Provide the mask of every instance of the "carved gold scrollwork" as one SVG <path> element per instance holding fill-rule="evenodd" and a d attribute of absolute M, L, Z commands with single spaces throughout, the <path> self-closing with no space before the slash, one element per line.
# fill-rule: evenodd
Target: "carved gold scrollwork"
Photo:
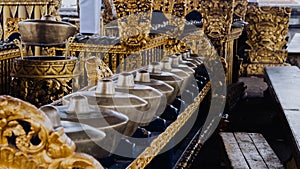
<path fill-rule="evenodd" d="M 121 42 L 123 46 L 127 46 L 130 48 L 144 47 L 149 39 L 150 28 L 152 12 L 152 8 L 153 4 L 152 0 L 128 0 L 130 1 L 122 0 L 115 0 L 114 3 L 115 6 L 118 19 L 118 22 L 120 33 Z"/>
<path fill-rule="evenodd" d="M 238 18 L 244 19 L 246 14 L 247 10 L 248 1 L 246 0 L 235 0 L 234 5 L 234 14 L 236 17 L 240 17 Z"/>
<path fill-rule="evenodd" d="M 229 34 L 230 34 L 232 19 L 233 13 L 234 1 L 232 0 L 229 1 L 225 0 L 205 0 L 201 1 L 201 8 L 200 10 L 203 16 L 203 26 L 205 34 L 209 36 L 211 38 L 217 39 L 221 39 L 225 37 Z"/>
<path fill-rule="evenodd" d="M 141 12 L 151 12 L 152 10 L 153 5 L 153 1 L 151 0 L 115 0 L 113 1 L 116 8 L 117 17 L 120 18 L 131 14 L 135 14 Z"/>
<path fill-rule="evenodd" d="M 153 0 L 153 10 L 157 10 L 162 12 L 166 14 L 171 14 L 173 10 L 174 3 L 175 3 L 174 1 L 162 0 Z"/>
<path fill-rule="evenodd" d="M 247 11 L 246 20 L 249 24 L 246 28 L 247 32 L 248 39 L 246 42 L 250 47 L 251 49 L 256 50 L 262 48 L 267 48 L 271 50 L 281 50 L 287 44 L 286 38 L 288 31 L 288 25 L 291 12 L 291 8 L 283 7 L 259 7 L 254 5 L 250 5 Z"/>
<path fill-rule="evenodd" d="M 250 61 L 249 65 L 244 64 L 244 70 L 247 75 L 251 75 L 253 74 L 258 75 L 262 75 L 264 66 L 280 66 L 284 65 L 287 58 L 287 51 L 283 49 L 287 43 L 286 39 L 288 31 L 288 26 L 289 20 L 291 13 L 291 8 L 285 7 L 260 6 L 256 5 L 249 5 L 246 15 L 245 20 L 249 23 L 246 27 L 247 34 L 248 40 L 245 42 L 250 46 L 250 50 L 246 50 Z"/>
<path fill-rule="evenodd" d="M 216 55 L 214 47 L 211 43 L 210 41 L 203 32 L 204 31 L 198 31 L 185 37 L 184 38 L 183 40 L 186 42 L 186 46 L 189 46 L 194 53 L 198 53 L 200 57 L 208 58 L 212 55 Z"/>
<path fill-rule="evenodd" d="M 61 7 L 61 0 L 52 0 L 51 5 L 50 5 L 48 10 L 48 14 L 54 16 L 57 21 L 61 21 L 61 18 L 58 12 L 58 11 Z"/>
<path fill-rule="evenodd" d="M 5 41 L 12 33 L 18 32 L 18 22 L 23 20 L 26 18 L 7 18 L 6 25 L 6 29 L 4 33 L 4 37 Z"/>
<path fill-rule="evenodd" d="M 175 16 L 180 17 L 184 17 L 186 13 L 185 11 L 186 9 L 186 5 L 185 1 L 179 0 L 175 0 L 174 5 L 173 3 L 172 15 Z"/>
<path fill-rule="evenodd" d="M 14 4 L 18 5 L 19 4 L 25 4 L 38 3 L 36 2 L 42 3 L 40 2 L 45 3 L 50 3 L 54 1 L 55 0 L 39 0 L 41 1 L 37 0 L 11 0 L 7 1 L 9 0 L 3 0 L 5 1 L 1 1 L 0 3 L 2 6 L 2 4 L 6 5 L 10 5 Z"/>
<path fill-rule="evenodd" d="M 42 55 L 47 56 L 56 56 L 56 54 L 55 47 L 43 47 L 42 50 Z"/>
<path fill-rule="evenodd" d="M 113 16 L 111 4 L 110 4 L 109 0 L 103 0 L 102 3 L 103 3 L 105 7 L 104 11 L 101 16 L 103 19 L 104 24 L 108 24 L 109 23 L 113 20 Z"/>
<path fill-rule="evenodd" d="M 190 1 L 186 1 L 186 14 L 187 14 L 195 10 L 195 11 L 199 11 L 201 7 L 201 1 L 197 0 L 188 0 Z"/>
<path fill-rule="evenodd" d="M 150 13 L 140 13 L 137 15 L 130 15 L 122 19 L 118 19 L 119 30 L 120 32 L 121 44 L 126 47 L 133 48 L 141 48 L 145 46 L 150 39 L 149 35 L 150 31 L 151 15 Z"/>
<path fill-rule="evenodd" d="M 70 138 L 65 135 L 63 128 L 54 131 L 51 121 L 47 118 L 45 114 L 32 105 L 21 100 L 8 96 L 0 96 L 0 168 L 33 168 L 56 169 L 79 168 L 86 168 L 101 169 L 102 167 L 94 158 L 88 155 L 79 153 L 75 153 L 75 146 L 74 142 L 70 140 Z"/>
<path fill-rule="evenodd" d="M 263 48 L 255 51 L 253 50 L 245 50 L 245 51 L 249 57 L 251 63 L 276 63 L 281 64 L 285 62 L 288 54 L 288 51 L 286 50 L 282 50 L 270 51 L 269 49 Z"/>
<path fill-rule="evenodd" d="M 174 54 L 180 52 L 177 47 L 180 43 L 180 42 L 181 41 L 176 38 L 169 37 L 166 41 L 166 43 L 164 45 L 164 50 L 170 54 Z"/>
<path fill-rule="evenodd" d="M 43 60 L 39 61 L 32 59 L 26 59 L 16 58 L 14 62 L 11 74 L 12 80 L 11 87 L 12 91 L 12 95 L 27 101 L 37 106 L 41 106 L 52 102 L 59 99 L 64 96 L 71 93 L 79 88 L 78 79 L 79 74 L 78 69 L 78 63 L 77 58 L 73 58 L 62 60 Z"/>

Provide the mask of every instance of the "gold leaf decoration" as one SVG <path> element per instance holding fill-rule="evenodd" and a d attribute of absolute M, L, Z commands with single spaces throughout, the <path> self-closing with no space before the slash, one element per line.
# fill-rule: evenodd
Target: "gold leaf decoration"
<path fill-rule="evenodd" d="M 8 168 L 21 169 L 25 168 L 36 169 L 50 169 L 73 168 L 80 168 L 103 169 L 103 168 L 97 160 L 86 154 L 78 153 L 74 152 L 75 148 L 74 142 L 70 140 L 70 138 L 65 135 L 63 128 L 61 128 L 54 130 L 51 122 L 44 113 L 32 105 L 19 99 L 3 95 L 0 98 L 1 122 L 0 135 L 0 168 Z"/>

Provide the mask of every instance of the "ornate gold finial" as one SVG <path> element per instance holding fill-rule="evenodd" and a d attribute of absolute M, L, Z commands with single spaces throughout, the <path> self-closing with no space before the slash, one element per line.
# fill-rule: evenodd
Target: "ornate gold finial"
<path fill-rule="evenodd" d="M 51 169 L 74 168 L 84 168 L 99 169 L 103 168 L 100 163 L 90 156 L 85 154 L 75 152 L 75 143 L 66 136 L 62 127 L 59 131 L 54 131 L 51 122 L 44 113 L 32 105 L 21 100 L 9 96 L 1 95 L 0 100 L 0 168 L 43 168 Z"/>

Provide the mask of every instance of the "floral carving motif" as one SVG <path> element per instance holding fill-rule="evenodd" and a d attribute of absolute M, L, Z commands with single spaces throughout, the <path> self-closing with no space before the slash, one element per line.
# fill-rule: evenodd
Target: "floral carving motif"
<path fill-rule="evenodd" d="M 102 166 L 97 161 L 90 156 L 83 154 L 75 153 L 75 144 L 65 134 L 62 127 L 56 131 L 53 129 L 51 121 L 47 118 L 45 114 L 34 106 L 21 100 L 8 96 L 0 96 L 0 168 L 14 168 L 51 169 L 84 168 L 102 169 Z"/>

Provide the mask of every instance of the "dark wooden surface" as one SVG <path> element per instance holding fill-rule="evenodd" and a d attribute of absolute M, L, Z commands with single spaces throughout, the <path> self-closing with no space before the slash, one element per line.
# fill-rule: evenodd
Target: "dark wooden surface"
<path fill-rule="evenodd" d="M 282 118 L 283 123 L 286 127 L 287 133 L 290 140 L 293 151 L 294 158 L 299 169 L 300 167 L 300 90 L 299 92 L 300 86 L 300 71 L 298 67 L 294 66 L 289 66 L 285 67 L 266 67 L 265 72 L 266 82 L 268 83 L 270 91 L 273 96 L 280 107 L 280 114 Z"/>
<path fill-rule="evenodd" d="M 237 132 L 233 133 L 227 132 L 221 132 L 220 135 L 223 141 L 228 158 L 230 162 L 231 167 L 236 169 L 237 168 L 241 168 L 245 169 L 250 168 L 256 169 L 257 168 L 262 169 L 273 168 L 275 169 L 284 168 L 280 161 L 265 139 L 261 134 L 257 133 L 251 133 Z"/>

